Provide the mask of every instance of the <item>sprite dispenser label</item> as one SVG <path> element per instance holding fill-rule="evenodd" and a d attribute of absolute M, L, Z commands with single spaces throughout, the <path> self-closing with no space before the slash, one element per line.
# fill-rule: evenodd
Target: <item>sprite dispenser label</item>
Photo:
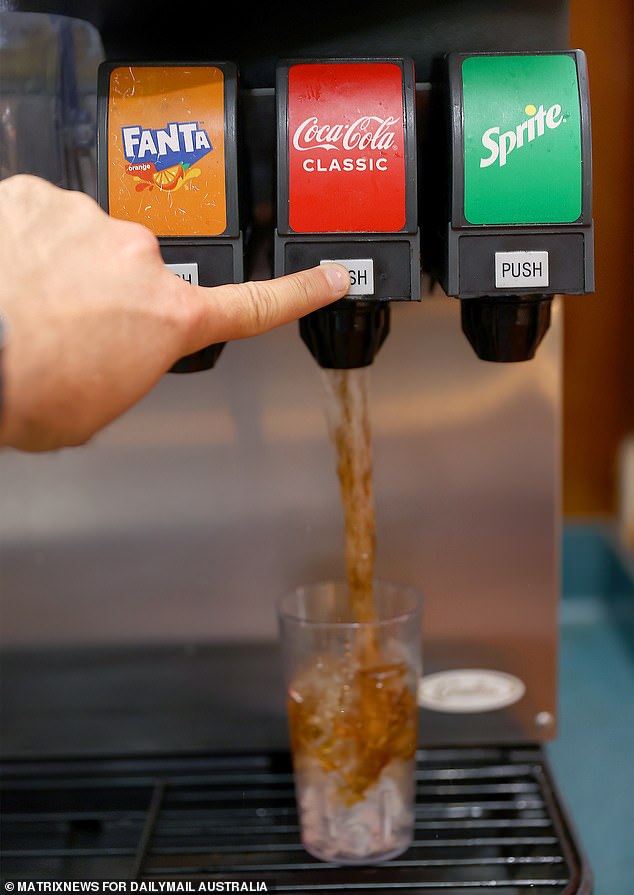
<path fill-rule="evenodd" d="M 563 55 L 542 55 L 472 56 L 462 62 L 464 124 L 464 216 L 470 224 L 517 224 L 572 223 L 580 217 L 582 208 L 581 127 L 578 79 L 574 57 Z"/>

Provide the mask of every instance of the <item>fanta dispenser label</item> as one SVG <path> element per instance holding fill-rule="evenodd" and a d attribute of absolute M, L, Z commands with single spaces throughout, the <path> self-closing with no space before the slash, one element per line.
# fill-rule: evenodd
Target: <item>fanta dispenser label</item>
<path fill-rule="evenodd" d="M 114 217 L 144 224 L 158 236 L 220 236 L 227 229 L 224 74 L 217 66 L 123 66 L 113 70 L 110 77 L 108 112 L 108 190 L 109 212 Z"/>

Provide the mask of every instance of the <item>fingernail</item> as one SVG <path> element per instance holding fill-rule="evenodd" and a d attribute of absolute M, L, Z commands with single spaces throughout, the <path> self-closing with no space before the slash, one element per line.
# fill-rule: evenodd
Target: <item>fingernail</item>
<path fill-rule="evenodd" d="M 334 292 L 347 292 L 350 287 L 350 280 L 348 271 L 343 266 L 335 264 L 323 265 L 327 279 Z"/>

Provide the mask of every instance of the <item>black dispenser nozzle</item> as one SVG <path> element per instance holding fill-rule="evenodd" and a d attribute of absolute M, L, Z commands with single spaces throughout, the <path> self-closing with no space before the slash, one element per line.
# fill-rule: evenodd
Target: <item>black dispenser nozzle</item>
<path fill-rule="evenodd" d="M 534 357 L 536 350 L 550 326 L 552 296 L 533 295 L 529 296 L 503 298 L 486 296 L 461 300 L 462 330 L 478 356 L 482 360 L 505 363 L 530 360 Z"/>
<path fill-rule="evenodd" d="M 388 335 L 390 326 L 390 307 L 388 301 L 358 300 L 342 299 L 329 306 L 307 315 L 300 320 L 300 336 L 321 368 L 336 369 L 348 369 L 368 366 L 372 364 L 378 351 Z"/>
<path fill-rule="evenodd" d="M 199 372 L 212 369 L 215 365 L 226 343 L 220 342 L 206 347 L 196 352 L 181 358 L 175 362 L 168 372 L 175 373 L 188 373 Z"/>

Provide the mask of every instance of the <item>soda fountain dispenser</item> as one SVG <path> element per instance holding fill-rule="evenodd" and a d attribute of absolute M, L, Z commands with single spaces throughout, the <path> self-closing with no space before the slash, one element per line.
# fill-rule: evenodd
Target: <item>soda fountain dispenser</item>
<path fill-rule="evenodd" d="M 174 64 L 106 62 L 100 66 L 98 80 L 98 193 L 101 206 L 115 217 L 144 224 L 157 236 L 166 265 L 177 275 L 196 285 L 212 286 L 243 281 L 243 239 L 238 188 L 237 107 L 237 66 L 232 62 Z M 217 343 L 179 360 L 171 367 L 171 372 L 193 372 L 213 368 L 225 344 Z"/>
<path fill-rule="evenodd" d="M 591 144 L 588 87 L 585 54 L 578 49 L 559 52 L 451 53 L 438 62 L 433 95 L 432 127 L 428 130 L 425 156 L 430 170 L 443 173 L 430 181 L 430 192 L 434 192 L 431 237 L 425 244 L 430 268 L 448 295 L 460 298 L 463 331 L 479 357 L 487 361 L 509 362 L 531 359 L 550 324 L 551 301 L 554 294 L 593 292 L 593 225 L 591 213 Z"/>
<path fill-rule="evenodd" d="M 383 356 L 371 421 L 378 440 L 379 576 L 419 586 L 424 595 L 424 671 L 421 681 L 417 837 L 408 859 L 370 868 L 312 866 L 297 852 L 287 725 L 272 602 L 299 582 L 336 575 L 341 556 L 340 503 L 320 407 L 310 407 L 315 379 L 298 359 L 304 348 L 287 327 L 236 344 L 214 377 L 189 377 L 187 407 L 168 380 L 85 451 L 64 454 L 36 473 L 7 454 L 7 622 L 3 838 L 7 873 L 65 878 L 210 879 L 210 874 L 290 890 L 360 888 L 395 890 L 590 893 L 591 872 L 557 791 L 542 745 L 557 736 L 561 510 L 561 303 L 552 296 L 593 290 L 588 95 L 583 53 L 562 48 L 568 35 L 567 3 L 409 3 L 402 9 L 353 10 L 303 26 L 290 5 L 258 18 L 231 7 L 229 27 L 217 28 L 211 9 L 201 16 L 148 14 L 147 5 L 130 0 L 124 4 L 74 4 L 102 28 L 107 61 L 99 73 L 99 201 L 112 216 L 149 225 L 174 273 L 205 286 L 243 280 L 252 219 L 273 248 L 261 274 L 285 274 L 334 259 L 351 270 L 352 288 L 346 298 L 301 320 L 299 333 L 320 366 L 346 369 L 372 364 L 393 322 L 392 349 Z M 174 369 L 206 369 L 216 363 L 221 344 L 179 362 Z M 420 263 L 440 287 L 421 299 Z M 530 364 L 480 363 L 530 358 L 545 332 L 543 344 Z"/>
<path fill-rule="evenodd" d="M 348 296 L 328 308 L 307 315 L 300 322 L 300 335 L 320 367 L 342 369 L 371 365 L 390 329 L 390 300 L 420 300 L 420 270 L 417 201 L 414 62 L 405 58 L 353 58 L 279 62 L 277 69 L 277 220 L 274 267 L 276 275 L 286 274 L 330 260 L 339 262 L 349 269 L 352 284 Z"/>

